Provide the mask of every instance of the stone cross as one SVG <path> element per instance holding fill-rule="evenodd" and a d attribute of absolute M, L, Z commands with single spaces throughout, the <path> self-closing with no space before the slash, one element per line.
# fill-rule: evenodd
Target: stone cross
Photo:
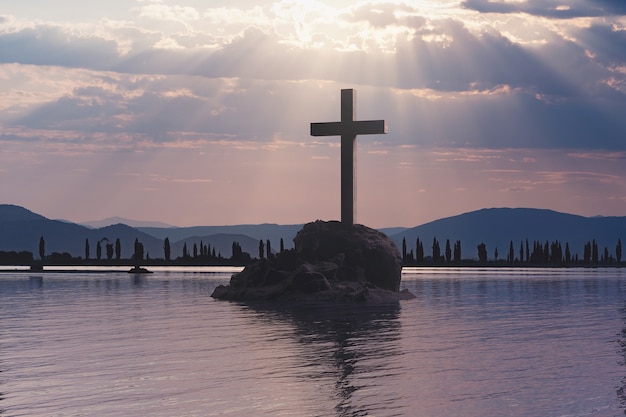
<path fill-rule="evenodd" d="M 309 132 L 313 136 L 341 136 L 341 222 L 350 225 L 354 224 L 355 215 L 354 204 L 356 196 L 356 188 L 354 182 L 356 167 L 355 154 L 356 136 L 366 134 L 387 134 L 386 122 L 382 120 L 356 121 L 356 91 L 352 89 L 341 89 L 341 122 L 311 123 Z"/>

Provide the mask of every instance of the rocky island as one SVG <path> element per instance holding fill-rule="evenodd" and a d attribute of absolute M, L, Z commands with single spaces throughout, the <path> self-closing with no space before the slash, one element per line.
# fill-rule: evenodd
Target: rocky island
<path fill-rule="evenodd" d="M 214 290 L 212 297 L 222 300 L 250 301 L 261 300 L 302 301 L 367 302 L 392 302 L 415 297 L 407 290 L 400 291 L 401 271 L 401 256 L 393 241 L 383 233 L 365 226 L 334 221 L 326 222 L 318 220 L 307 224 L 299 231 L 294 239 L 295 248 L 277 254 L 270 259 L 262 259 L 232 276 L 229 286 L 220 285 Z"/>

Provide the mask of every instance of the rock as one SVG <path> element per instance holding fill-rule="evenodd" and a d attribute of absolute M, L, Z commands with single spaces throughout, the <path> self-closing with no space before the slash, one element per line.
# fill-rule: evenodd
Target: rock
<path fill-rule="evenodd" d="M 386 302 L 415 297 L 407 290 L 400 292 L 401 270 L 401 258 L 397 247 L 385 234 L 362 225 L 345 225 L 336 221 L 331 222 L 317 221 L 305 225 L 294 238 L 295 248 L 278 254 L 271 260 L 263 259 L 246 267 L 243 271 L 232 276 L 230 284 L 226 286 L 218 286 L 213 292 L 212 297 L 225 300 L 295 300 L 365 302 Z"/>
<path fill-rule="evenodd" d="M 135 266 L 129 270 L 128 273 L 137 274 L 151 274 L 152 272 L 145 268 L 139 266 Z"/>

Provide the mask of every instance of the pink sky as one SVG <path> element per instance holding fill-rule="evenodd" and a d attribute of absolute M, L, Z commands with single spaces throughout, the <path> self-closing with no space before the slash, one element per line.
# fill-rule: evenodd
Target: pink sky
<path fill-rule="evenodd" d="M 323 1 L 212 2 L 210 8 L 203 1 L 111 1 L 97 9 L 72 0 L 50 3 L 30 0 L 4 5 L 0 19 L 0 203 L 18 204 L 50 218 L 62 218 L 78 222 L 115 216 L 164 222 L 178 226 L 259 223 L 288 224 L 339 218 L 339 138 L 309 137 L 309 123 L 338 120 L 340 88 L 358 90 L 358 119 L 387 119 L 389 134 L 358 138 L 357 221 L 374 227 L 411 226 L 485 207 L 536 207 L 584 215 L 626 215 L 626 6 L 611 1 L 569 1 L 567 7 L 551 7 L 544 1 L 327 2 Z"/>

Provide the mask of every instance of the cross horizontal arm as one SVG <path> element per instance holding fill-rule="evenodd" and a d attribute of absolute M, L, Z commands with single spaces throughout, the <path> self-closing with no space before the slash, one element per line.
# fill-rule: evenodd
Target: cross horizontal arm
<path fill-rule="evenodd" d="M 385 120 L 371 120 L 369 121 L 337 122 L 315 123 L 311 123 L 310 130 L 311 136 L 336 136 L 347 135 L 352 136 L 368 134 L 387 134 L 387 126 Z"/>

